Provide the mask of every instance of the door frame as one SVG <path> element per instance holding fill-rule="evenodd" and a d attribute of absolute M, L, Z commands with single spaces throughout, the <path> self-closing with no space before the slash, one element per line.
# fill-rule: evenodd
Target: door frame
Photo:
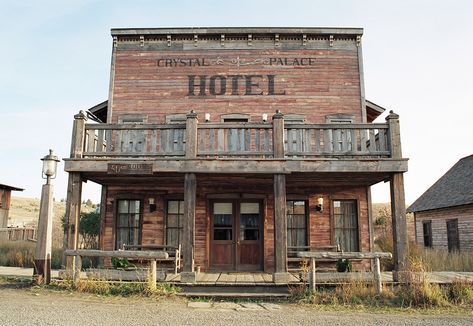
<path fill-rule="evenodd" d="M 262 271 L 264 264 L 264 224 L 265 220 L 264 215 L 264 200 L 256 198 L 219 198 L 209 200 L 209 211 L 210 215 L 209 222 L 210 226 L 209 231 L 209 270 L 227 270 L 212 265 L 212 255 L 214 228 L 213 218 L 214 214 L 214 203 L 232 203 L 232 208 L 233 223 L 232 226 L 232 262 L 231 267 L 228 271 L 238 272 L 239 271 Z M 240 203 L 259 203 L 259 211 L 260 221 L 258 230 L 259 232 L 259 248 L 258 252 L 259 258 L 259 264 L 255 265 L 244 265 L 240 264 L 240 247 L 241 243 L 239 231 L 240 231 Z"/>

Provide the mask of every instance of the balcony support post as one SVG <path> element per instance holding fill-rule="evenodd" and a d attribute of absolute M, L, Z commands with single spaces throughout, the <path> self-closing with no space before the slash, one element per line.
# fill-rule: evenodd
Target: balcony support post
<path fill-rule="evenodd" d="M 391 204 L 392 223 L 393 243 L 394 272 L 393 275 L 394 280 L 400 282 L 406 282 L 408 279 L 408 256 L 409 252 L 406 211 L 403 173 L 393 173 L 390 182 Z M 402 159 L 402 151 L 400 137 L 400 131 L 399 116 L 391 111 L 386 118 L 389 127 L 388 134 L 389 147 L 391 151 L 391 158 L 398 159 Z"/>
<path fill-rule="evenodd" d="M 287 230 L 286 207 L 286 179 L 284 174 L 275 174 L 274 177 L 274 237 L 275 245 L 274 243 L 275 261 L 275 272 L 273 276 L 273 281 L 276 283 L 288 283 L 287 253 Z"/>
<path fill-rule="evenodd" d="M 196 193 L 196 175 L 193 173 L 186 173 L 184 183 L 184 205 L 183 228 L 182 250 L 184 259 L 183 270 L 181 274 L 181 282 L 186 283 L 194 283 L 196 280 L 196 274 L 194 270 L 194 263 L 195 223 Z"/>

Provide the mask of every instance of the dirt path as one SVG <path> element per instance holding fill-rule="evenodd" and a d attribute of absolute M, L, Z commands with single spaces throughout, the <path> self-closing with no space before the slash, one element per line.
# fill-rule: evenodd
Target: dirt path
<path fill-rule="evenodd" d="M 0 287 L 0 325 L 117 325 L 121 324 L 132 325 L 276 325 L 382 325 L 473 325 L 473 316 L 464 316 L 389 314 L 377 314 L 342 312 L 330 312 L 318 311 L 309 308 L 287 304 L 269 306 L 269 310 L 257 305 L 249 305 L 240 309 L 233 309 L 235 304 L 214 304 L 210 307 L 190 308 L 184 300 L 177 299 L 156 301 L 152 299 L 126 298 L 105 298 L 89 295 L 42 290 L 16 289 Z"/>

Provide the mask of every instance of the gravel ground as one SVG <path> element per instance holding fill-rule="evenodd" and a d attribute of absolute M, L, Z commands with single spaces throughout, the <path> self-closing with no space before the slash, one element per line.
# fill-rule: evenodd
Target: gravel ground
<path fill-rule="evenodd" d="M 445 315 L 393 314 L 378 314 L 343 312 L 332 312 L 318 311 L 305 307 L 287 304 L 277 306 L 269 305 L 270 310 L 261 306 L 250 304 L 248 308 L 234 309 L 234 304 L 214 304 L 210 306 L 204 304 L 197 308 L 190 308 L 184 300 L 176 299 L 163 299 L 159 301 L 145 298 L 102 298 L 90 295 L 61 293 L 42 290 L 15 289 L 0 287 L 0 325 L 164 325 L 266 325 L 354 325 L 358 326 L 363 325 L 473 325 L 473 316 Z"/>

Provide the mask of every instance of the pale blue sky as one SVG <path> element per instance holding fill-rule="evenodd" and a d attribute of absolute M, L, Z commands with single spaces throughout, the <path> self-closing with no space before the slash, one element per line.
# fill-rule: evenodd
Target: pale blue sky
<path fill-rule="evenodd" d="M 261 26 L 364 27 L 363 47 L 366 96 L 370 100 L 400 115 L 404 157 L 410 158 L 409 171 L 406 175 L 406 199 L 409 204 L 431 185 L 459 159 L 473 153 L 473 1 L 461 1 L 347 1 L 296 1 L 152 1 L 36 1 L 0 0 L 0 182 L 26 188 L 25 192 L 17 195 L 39 197 L 42 183 L 40 158 L 52 147 L 59 157 L 68 157 L 73 115 L 107 99 L 111 49 L 110 29 L 118 27 Z M 67 177 L 61 164 L 55 186 L 57 199 L 66 197 Z M 374 187 L 373 198 L 375 202 L 390 201 L 386 184 Z M 99 201 L 99 188 L 86 184 L 82 198 Z"/>

